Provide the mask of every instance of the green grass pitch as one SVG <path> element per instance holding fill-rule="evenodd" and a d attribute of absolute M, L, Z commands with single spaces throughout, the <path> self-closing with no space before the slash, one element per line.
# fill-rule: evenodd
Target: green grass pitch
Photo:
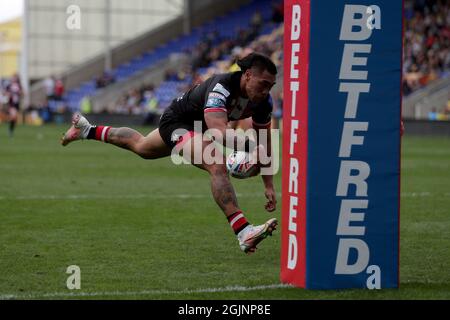
<path fill-rule="evenodd" d="M 279 286 L 280 232 L 260 244 L 258 252 L 251 256 L 243 255 L 225 218 L 211 197 L 208 176 L 202 171 L 189 166 L 174 166 L 169 158 L 153 161 L 143 160 L 129 152 L 96 142 L 88 141 L 79 142 L 64 148 L 59 145 L 59 138 L 65 127 L 54 126 L 36 127 L 18 126 L 15 139 L 8 139 L 6 125 L 1 125 L 0 131 L 0 299 L 450 299 L 450 139 L 405 137 L 402 146 L 401 265 L 401 288 L 388 290 L 345 290 L 313 291 Z M 252 223 L 259 224 L 272 216 L 264 211 L 265 200 L 260 177 L 242 181 L 233 179 L 241 206 Z M 71 264 L 81 267 L 81 290 L 70 291 L 66 287 L 66 270 Z M 279 174 L 276 178 L 277 193 L 281 192 L 281 178 Z M 147 133 L 149 128 L 139 128 L 140 132 Z M 280 217 L 280 207 L 274 215 Z"/>

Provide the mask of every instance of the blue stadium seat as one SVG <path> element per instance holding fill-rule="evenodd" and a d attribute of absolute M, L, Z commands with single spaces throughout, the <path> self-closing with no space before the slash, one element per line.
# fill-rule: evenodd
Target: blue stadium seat
<path fill-rule="evenodd" d="M 272 0 L 253 0 L 252 2 L 221 16 L 217 17 L 201 26 L 195 27 L 189 35 L 182 35 L 158 46 L 154 50 L 147 52 L 140 56 L 134 58 L 113 70 L 118 82 L 125 81 L 138 72 L 149 67 L 173 53 L 194 47 L 206 32 L 217 30 L 220 37 L 232 38 L 235 35 L 237 28 L 247 28 L 249 25 L 249 21 L 254 12 L 259 10 L 265 20 L 270 19 L 271 13 L 271 5 Z M 83 97 L 88 94 L 94 94 L 96 90 L 95 81 L 89 81 L 80 85 L 79 87 L 68 92 L 65 96 L 70 108 L 77 110 L 80 102 Z M 156 92 L 157 98 L 166 103 L 171 101 L 178 93 L 178 89 L 181 85 L 190 83 L 190 78 L 189 81 L 180 81 L 175 83 L 169 82 L 163 84 Z M 274 27 L 269 24 L 263 27 L 262 34 L 270 33 Z M 197 71 L 203 75 L 209 68 L 201 68 Z M 221 39 L 214 39 L 213 43 L 217 43 Z M 163 93 L 158 92 L 161 89 Z"/>

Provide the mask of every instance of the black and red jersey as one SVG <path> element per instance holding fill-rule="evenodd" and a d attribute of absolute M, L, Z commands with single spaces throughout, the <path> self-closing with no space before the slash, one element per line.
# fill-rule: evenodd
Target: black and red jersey
<path fill-rule="evenodd" d="M 202 83 L 194 87 L 185 93 L 180 97 L 169 108 L 171 113 L 179 120 L 185 122 L 204 121 L 204 114 L 210 112 L 226 112 L 229 121 L 243 119 L 252 117 L 254 123 L 260 126 L 266 126 L 270 124 L 273 106 L 270 94 L 266 100 L 260 103 L 253 103 L 247 98 L 241 97 L 240 82 L 243 72 L 239 71 L 238 72 L 228 73 L 213 76 Z"/>

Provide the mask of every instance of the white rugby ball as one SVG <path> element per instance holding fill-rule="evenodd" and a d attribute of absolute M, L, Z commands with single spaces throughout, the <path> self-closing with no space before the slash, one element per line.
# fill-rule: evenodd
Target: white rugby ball
<path fill-rule="evenodd" d="M 258 164 L 250 162 L 250 157 L 248 153 L 243 151 L 233 151 L 227 158 L 226 165 L 227 169 L 231 176 L 239 179 L 243 179 L 258 175 L 260 169 Z"/>

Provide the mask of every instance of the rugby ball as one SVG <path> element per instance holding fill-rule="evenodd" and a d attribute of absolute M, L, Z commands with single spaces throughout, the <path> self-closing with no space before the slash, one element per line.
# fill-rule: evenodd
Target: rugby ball
<path fill-rule="evenodd" d="M 233 178 L 243 179 L 258 175 L 260 169 L 258 165 L 250 160 L 249 153 L 242 151 L 234 151 L 227 157 L 226 166 L 229 173 Z"/>

